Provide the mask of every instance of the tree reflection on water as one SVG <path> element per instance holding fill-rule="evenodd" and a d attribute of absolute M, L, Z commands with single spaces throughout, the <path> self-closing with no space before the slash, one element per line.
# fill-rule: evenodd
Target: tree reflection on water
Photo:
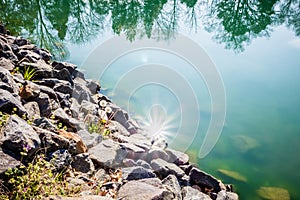
<path fill-rule="evenodd" d="M 76 0 L 72 1 L 60 0 L 31 0 L 27 1 L 19 0 L 0 0 L 0 21 L 14 34 L 20 34 L 30 38 L 37 44 L 56 53 L 56 57 L 61 59 L 66 58 L 68 52 L 64 44 L 65 41 L 70 41 L 74 43 L 81 43 L 86 42 L 95 37 L 100 33 L 110 29 L 116 34 L 124 33 L 128 40 L 132 41 L 138 37 L 150 37 L 154 34 L 159 39 L 167 39 L 173 36 L 179 30 L 181 22 L 196 30 L 198 26 L 202 26 L 208 31 L 213 33 L 215 41 L 225 44 L 225 48 L 233 49 L 236 51 L 240 51 L 256 37 L 269 36 L 273 27 L 284 24 L 300 36 L 300 1 L 296 0 L 271 0 L 267 1 L 261 0 L 213 0 L 209 1 L 201 0 L 131 0 L 127 1 L 119 0 Z"/>

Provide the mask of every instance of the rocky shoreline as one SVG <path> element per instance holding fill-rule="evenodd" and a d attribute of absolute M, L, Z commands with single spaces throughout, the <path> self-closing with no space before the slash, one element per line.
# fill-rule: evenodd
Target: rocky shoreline
<path fill-rule="evenodd" d="M 136 122 L 128 117 L 127 113 L 105 96 L 100 93 L 100 83 L 94 80 L 89 80 L 71 63 L 53 61 L 51 53 L 44 49 L 39 48 L 24 38 L 12 36 L 1 25 L 0 30 L 0 143 L 0 177 L 1 193 L 11 195 L 9 178 L 6 172 L 26 166 L 27 167 L 36 160 L 37 156 L 44 155 L 46 162 L 50 162 L 53 173 L 62 173 L 64 181 L 68 183 L 69 188 L 80 188 L 71 195 L 45 195 L 41 199 L 122 199 L 135 200 L 173 199 L 194 200 L 198 199 L 237 200 L 239 196 L 232 191 L 232 186 L 224 184 L 219 180 L 190 163 L 187 154 L 166 147 L 166 142 L 157 138 L 149 138 L 146 133 L 141 130 Z M 28 188 L 23 188 L 24 192 L 28 192 Z"/>

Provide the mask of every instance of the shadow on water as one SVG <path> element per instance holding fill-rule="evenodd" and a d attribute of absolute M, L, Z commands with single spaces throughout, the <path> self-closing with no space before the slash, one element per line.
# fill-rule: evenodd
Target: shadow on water
<path fill-rule="evenodd" d="M 97 36 L 102 32 L 106 30 L 111 30 L 116 34 L 124 33 L 129 41 L 142 37 L 150 37 L 154 34 L 160 39 L 167 39 L 173 36 L 179 30 L 182 23 L 187 24 L 192 29 L 196 31 L 199 26 L 203 26 L 208 31 L 213 33 L 215 42 L 224 44 L 225 48 L 241 51 L 255 38 L 270 35 L 272 27 L 284 24 L 295 32 L 296 36 L 300 36 L 300 19 L 299 8 L 300 4 L 298 0 L 271 0 L 267 1 L 261 0 L 211 0 L 213 1 L 195 0 L 146 0 L 142 1 L 134 0 L 127 1 L 111 0 L 77 0 L 73 1 L 57 0 L 31 0 L 27 1 L 19 0 L 0 0 L 0 21 L 14 34 L 19 34 L 31 38 L 33 42 L 54 52 L 57 58 L 63 59 L 68 56 L 68 51 L 65 45 L 66 41 L 78 44 L 86 42 Z"/>

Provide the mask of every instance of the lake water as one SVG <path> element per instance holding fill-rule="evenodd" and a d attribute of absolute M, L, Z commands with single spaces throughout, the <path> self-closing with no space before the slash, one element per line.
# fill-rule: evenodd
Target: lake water
<path fill-rule="evenodd" d="M 299 16 L 299 1 L 291 1 L 289 13 L 283 5 L 289 5 L 284 1 L 270 1 L 266 2 L 254 1 L 252 8 L 257 11 L 263 9 L 258 16 L 252 10 L 250 19 L 236 16 L 236 20 L 245 27 L 227 26 L 232 16 L 228 7 L 238 10 L 241 5 L 235 5 L 235 1 L 215 1 L 208 3 L 201 1 L 185 1 L 177 2 L 176 6 L 182 9 L 176 22 L 176 15 L 172 16 L 172 4 L 166 1 L 144 2 L 144 11 L 139 6 L 139 1 L 128 1 L 128 7 L 114 4 L 109 1 L 77 1 L 68 3 L 61 1 L 40 2 L 36 5 L 31 2 L 21 6 L 22 19 L 14 8 L 21 2 L 11 1 L 9 5 L 2 2 L 2 7 L 8 15 L 0 14 L 2 21 L 8 23 L 13 32 L 29 36 L 38 42 L 42 32 L 48 37 L 49 48 L 62 52 L 57 57 L 76 64 L 87 73 L 87 78 L 100 79 L 104 93 L 129 112 L 132 117 L 140 120 L 151 134 L 159 132 L 168 139 L 172 147 L 187 151 L 194 162 L 198 163 L 201 168 L 228 183 L 233 183 L 242 200 L 251 200 L 261 199 L 256 192 L 261 186 L 286 188 L 293 200 L 300 199 L 299 188 L 300 175 L 297 171 L 300 167 L 299 151 L 300 152 L 300 42 L 296 16 Z M 176 39 L 162 40 L 145 48 L 146 38 L 142 39 L 143 47 L 133 45 L 140 41 L 137 33 L 147 34 L 152 21 L 153 28 L 158 28 L 159 36 L 168 37 L 174 33 Z M 215 117 L 221 126 L 219 137 L 212 137 L 213 141 L 207 142 L 214 147 L 206 154 L 201 154 L 200 150 L 207 133 L 210 133 L 210 125 Z M 214 64 L 208 76 L 200 61 L 200 73 L 184 53 L 193 54 L 193 50 L 199 51 L 199 59 Z M 164 50 L 159 44 L 167 45 L 176 43 L 179 39 L 188 42 L 182 46 L 183 53 L 179 54 L 173 49 Z M 246 181 L 237 180 L 220 173 L 219 169 L 234 171 L 242 175 Z M 198 14 L 197 9 L 208 11 L 199 21 L 186 21 L 193 11 Z M 124 33 L 132 42 L 114 35 L 119 32 Z M 192 22 L 198 22 L 197 31 L 188 29 Z M 160 29 L 158 24 L 165 21 L 171 22 Z M 153 15 L 145 15 L 147 6 Z M 39 28 L 39 24 L 44 24 L 44 28 Z M 191 47 L 189 42 L 197 45 Z M 139 30 L 135 35 L 133 30 Z M 47 36 L 45 29 L 49 32 Z"/>

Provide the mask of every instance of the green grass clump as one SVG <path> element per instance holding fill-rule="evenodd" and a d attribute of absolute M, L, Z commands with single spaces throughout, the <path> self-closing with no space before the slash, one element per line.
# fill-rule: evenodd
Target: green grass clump
<path fill-rule="evenodd" d="M 36 73 L 36 70 L 33 68 L 29 66 L 27 66 L 26 68 L 25 66 L 24 75 L 23 73 L 24 80 L 28 80 L 29 81 L 33 80 L 34 77 Z"/>

